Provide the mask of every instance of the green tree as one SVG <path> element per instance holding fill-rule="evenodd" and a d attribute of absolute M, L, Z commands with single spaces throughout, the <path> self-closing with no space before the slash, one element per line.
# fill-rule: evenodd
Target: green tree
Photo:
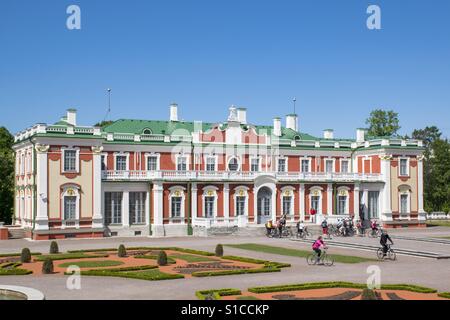
<path fill-rule="evenodd" d="M 441 138 L 442 134 L 439 129 L 435 126 L 428 127 L 428 126 L 424 129 L 418 129 L 413 131 L 412 136 L 413 139 L 421 140 L 424 142 L 424 146 L 428 151 L 430 146 L 434 141 L 435 141 Z"/>
<path fill-rule="evenodd" d="M 113 123 L 115 121 L 105 120 L 100 122 L 99 122 L 94 125 L 94 126 L 103 128 Z"/>
<path fill-rule="evenodd" d="M 450 212 L 450 142 L 446 139 L 438 139 L 431 143 L 431 148 L 428 161 L 429 171 L 429 175 L 427 178 L 426 185 L 424 182 L 424 197 L 426 201 L 425 206 L 426 211 L 441 211 Z"/>
<path fill-rule="evenodd" d="M 398 113 L 391 110 L 388 111 L 384 110 L 378 109 L 372 111 L 369 117 L 366 121 L 366 123 L 369 127 L 368 136 L 392 136 L 396 135 L 398 131 L 401 127 L 400 128 L 399 122 Z"/>
<path fill-rule="evenodd" d="M 14 138 L 5 127 L 0 127 L 0 200 L 0 220 L 8 224 L 12 223 L 12 219 L 14 208 L 14 165 L 15 161 L 12 146 L 14 142 Z"/>

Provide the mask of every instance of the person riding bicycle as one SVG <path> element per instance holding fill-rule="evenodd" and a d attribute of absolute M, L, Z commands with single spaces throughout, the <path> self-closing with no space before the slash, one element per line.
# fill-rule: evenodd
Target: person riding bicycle
<path fill-rule="evenodd" d="M 299 221 L 297 224 L 297 231 L 299 236 L 302 236 L 305 230 L 305 225 L 303 221 Z"/>
<path fill-rule="evenodd" d="M 340 234 L 343 234 L 343 229 L 342 231 L 344 223 L 342 219 L 340 217 L 337 222 L 337 225 L 336 226 Z"/>
<path fill-rule="evenodd" d="M 269 236 L 273 231 L 275 228 L 273 224 L 272 220 L 268 220 L 270 221 L 267 221 L 265 226 L 266 226 L 267 235 Z"/>
<path fill-rule="evenodd" d="M 380 239 L 380 244 L 382 245 L 383 249 L 383 258 L 386 257 L 387 253 L 389 249 L 387 242 L 390 241 L 392 246 L 394 244 L 392 240 L 388 234 L 385 230 L 382 230 L 382 233 Z"/>
<path fill-rule="evenodd" d="M 372 231 L 376 232 L 377 230 L 378 232 L 378 225 L 376 221 L 377 220 L 372 220 L 371 223 L 371 227 Z"/>
<path fill-rule="evenodd" d="M 313 251 L 317 254 L 317 263 L 319 263 L 321 256 L 323 247 L 324 249 L 325 247 L 325 243 L 323 240 L 322 236 L 319 236 L 317 240 L 313 243 L 312 247 Z"/>
<path fill-rule="evenodd" d="M 328 236 L 328 223 L 326 217 L 322 222 L 321 224 L 323 235 L 324 236 Z"/>

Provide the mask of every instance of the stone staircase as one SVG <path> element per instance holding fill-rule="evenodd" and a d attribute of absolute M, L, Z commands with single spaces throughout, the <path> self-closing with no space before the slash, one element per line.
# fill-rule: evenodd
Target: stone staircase
<path fill-rule="evenodd" d="M 18 227 L 8 227 L 9 239 L 22 239 L 26 238 L 26 233 L 25 229 Z"/>

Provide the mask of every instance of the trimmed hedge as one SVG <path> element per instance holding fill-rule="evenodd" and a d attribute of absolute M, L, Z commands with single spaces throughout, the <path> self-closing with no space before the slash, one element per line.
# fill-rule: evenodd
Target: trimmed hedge
<path fill-rule="evenodd" d="M 215 255 L 218 257 L 222 257 L 224 255 L 224 251 L 223 246 L 222 244 L 218 244 L 215 249 Z"/>
<path fill-rule="evenodd" d="M 7 253 L 3 254 L 0 254 L 0 258 L 11 257 L 20 257 L 22 253 Z M 42 255 L 42 253 L 36 252 L 31 252 L 32 257 L 33 256 Z"/>
<path fill-rule="evenodd" d="M 450 299 L 450 292 L 441 292 L 443 293 L 439 293 L 438 296 L 443 298 Z"/>
<path fill-rule="evenodd" d="M 58 245 L 56 241 L 52 241 L 50 245 L 49 253 L 52 254 L 57 254 L 59 253 L 59 249 Z"/>
<path fill-rule="evenodd" d="M 147 251 L 156 250 L 166 250 L 175 251 L 194 254 L 208 256 L 214 256 L 215 254 L 210 252 L 191 249 L 182 248 L 178 247 L 131 247 L 127 249 L 132 251 L 139 250 L 149 250 Z M 102 249 L 98 249 L 76 250 L 70 250 L 67 252 L 72 253 L 79 253 L 100 252 L 115 251 L 118 249 L 114 248 L 104 248 Z"/>
<path fill-rule="evenodd" d="M 184 276 L 179 274 L 168 274 L 160 272 L 157 266 L 141 266 L 139 267 L 128 267 L 124 268 L 104 269 L 100 269 L 84 271 L 81 272 L 81 275 L 94 276 L 106 276 L 128 278 L 143 280 L 153 281 L 164 280 L 168 280 L 184 278 Z M 148 273 L 145 272 L 148 271 Z"/>
<path fill-rule="evenodd" d="M 222 259 L 230 260 L 235 261 L 247 263 L 259 264 L 263 264 L 268 267 L 283 268 L 291 267 L 291 265 L 287 263 L 283 263 L 257 259 L 244 257 L 234 256 L 223 256 Z"/>
<path fill-rule="evenodd" d="M 122 244 L 118 247 L 118 251 L 117 253 L 118 257 L 126 257 L 127 255 L 126 249 L 124 245 Z"/>
<path fill-rule="evenodd" d="M 29 249 L 30 248 L 23 248 L 21 253 L 21 257 L 20 259 L 22 263 L 27 263 L 31 262 L 31 253 Z"/>
<path fill-rule="evenodd" d="M 134 256 L 134 258 L 139 259 L 144 259 L 157 260 L 158 258 L 158 256 L 156 255 L 136 255 L 138 256 Z M 174 264 L 177 262 L 174 259 L 169 256 L 168 258 L 167 256 L 167 263 L 170 264 Z"/>
<path fill-rule="evenodd" d="M 19 268 L 17 267 L 21 266 L 21 263 L 2 263 L 4 264 L 0 264 L 0 276 L 17 275 L 27 275 L 32 274 L 32 271 L 24 269 Z"/>
<path fill-rule="evenodd" d="M 262 267 L 264 268 L 254 269 L 244 269 L 234 270 L 212 271 L 203 271 L 195 272 L 191 274 L 194 277 L 202 277 L 221 276 L 232 275 L 247 274 L 262 273 L 279 272 L 282 270 L 278 268 L 274 268 Z"/>
<path fill-rule="evenodd" d="M 45 274 L 52 274 L 54 270 L 54 267 L 53 262 L 50 258 L 46 258 L 43 263 L 42 268 L 42 273 Z"/>
<path fill-rule="evenodd" d="M 159 266 L 166 266 L 168 263 L 167 255 L 165 251 L 161 250 L 158 254 L 157 262 Z"/>
<path fill-rule="evenodd" d="M 249 288 L 248 291 L 254 293 L 268 293 L 279 292 L 296 291 L 316 289 L 331 288 L 344 288 L 363 289 L 367 288 L 367 284 L 362 284 L 346 282 L 318 282 L 314 283 L 308 283 L 289 285 L 258 287 Z M 396 284 L 390 284 L 388 285 L 382 285 L 381 288 L 383 290 L 402 290 L 421 293 L 434 293 L 438 292 L 434 289 L 414 285 Z"/>
<path fill-rule="evenodd" d="M 48 258 L 52 259 L 53 260 L 59 260 L 78 259 L 99 258 L 104 258 L 110 256 L 107 254 L 103 254 L 87 255 L 83 253 L 68 253 L 64 254 L 60 253 L 62 254 L 48 255 L 44 255 L 38 256 L 34 259 L 37 261 L 43 261 Z"/>
<path fill-rule="evenodd" d="M 226 296 L 240 295 L 242 294 L 241 290 L 237 289 L 226 288 L 226 289 L 205 290 L 197 291 L 196 294 L 197 298 L 201 300 L 206 300 L 207 297 L 212 297 L 216 300 L 220 300 L 221 297 Z"/>

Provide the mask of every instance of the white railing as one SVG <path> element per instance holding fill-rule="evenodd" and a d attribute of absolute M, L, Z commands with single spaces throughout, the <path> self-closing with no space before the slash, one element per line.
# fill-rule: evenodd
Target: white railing
<path fill-rule="evenodd" d="M 202 227 L 208 228 L 215 227 L 238 226 L 239 217 L 216 217 L 212 218 L 193 218 L 192 221 L 192 225 Z"/>
<path fill-rule="evenodd" d="M 281 181 L 292 182 L 298 182 L 302 181 L 311 182 L 373 182 L 382 181 L 382 175 L 378 174 L 339 173 L 303 173 L 289 172 L 285 173 L 271 172 L 239 172 L 217 171 L 182 171 L 168 170 L 156 171 L 134 170 L 126 171 L 108 170 L 102 172 L 102 179 L 110 181 L 121 180 L 143 181 L 148 180 L 157 179 L 173 181 L 194 180 L 211 181 L 237 180 L 238 181 L 251 181 L 261 176 L 271 176 Z"/>

